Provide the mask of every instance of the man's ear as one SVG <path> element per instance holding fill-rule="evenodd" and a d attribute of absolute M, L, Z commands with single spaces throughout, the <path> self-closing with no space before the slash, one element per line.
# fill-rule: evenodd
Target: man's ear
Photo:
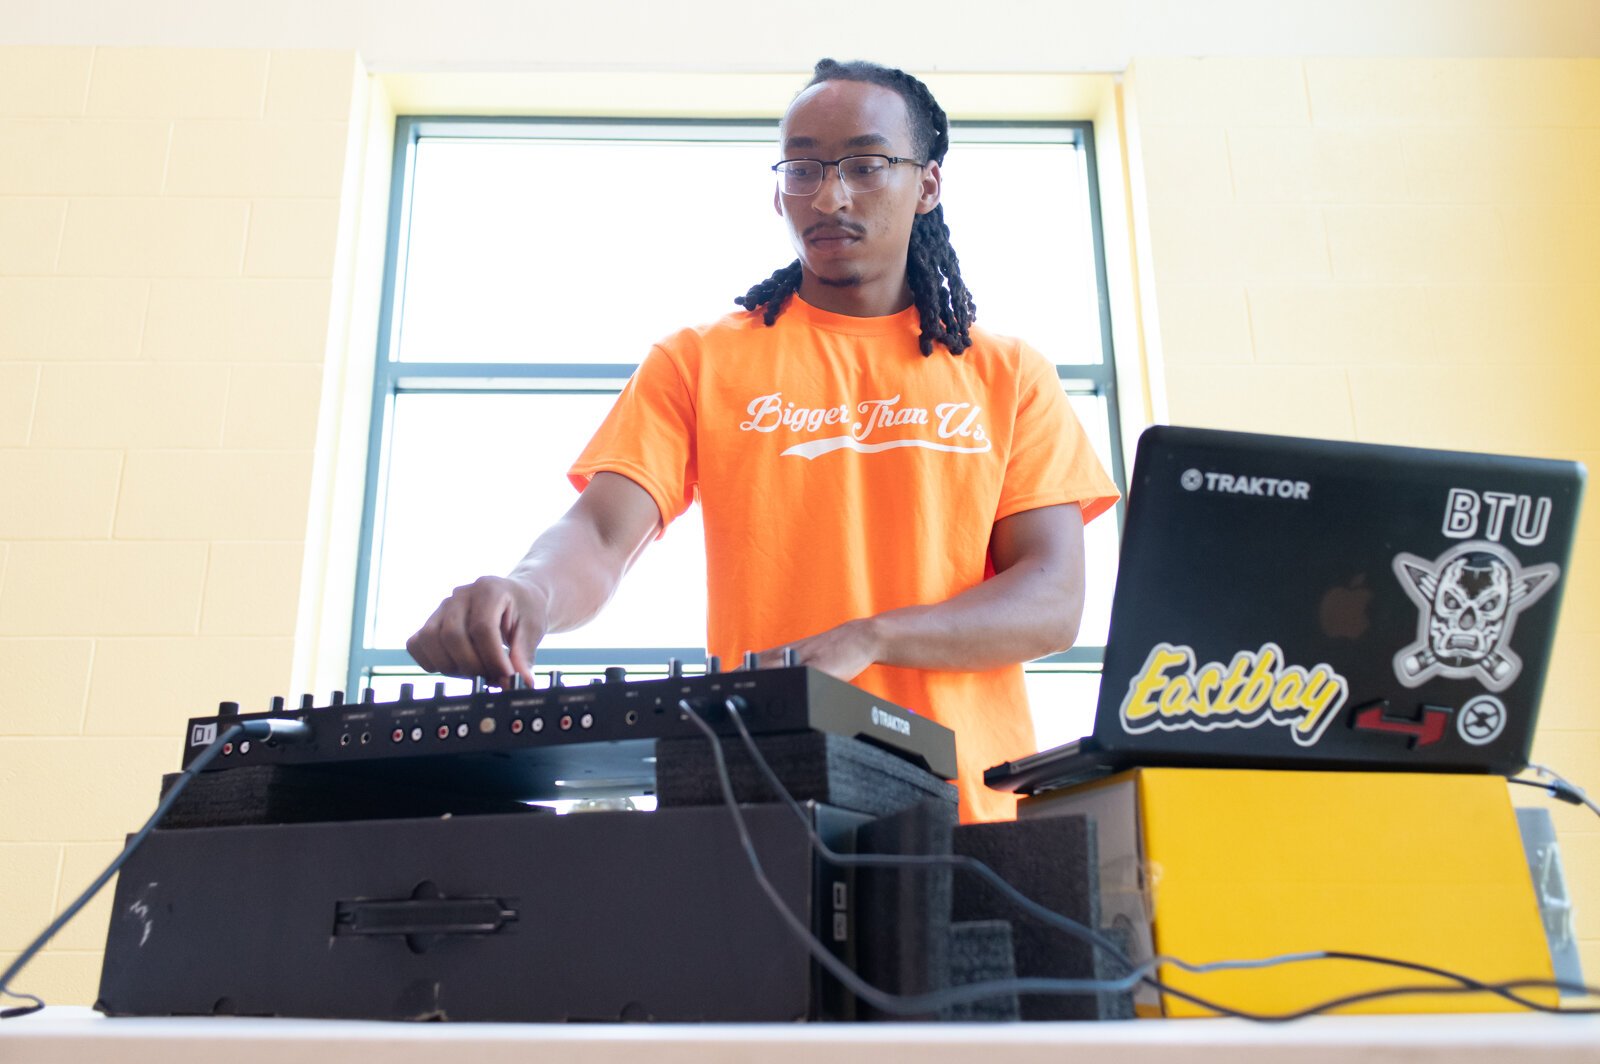
<path fill-rule="evenodd" d="M 939 205 L 942 185 L 942 176 L 938 162 L 929 162 L 922 171 L 920 192 L 916 210 L 917 214 L 927 214 Z"/>
<path fill-rule="evenodd" d="M 773 204 L 775 212 L 782 218 L 783 212 L 781 198 L 781 189 L 775 185 L 773 195 Z"/>

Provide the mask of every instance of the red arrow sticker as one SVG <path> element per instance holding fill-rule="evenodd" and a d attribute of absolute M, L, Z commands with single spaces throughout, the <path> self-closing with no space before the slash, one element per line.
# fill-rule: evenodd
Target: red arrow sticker
<path fill-rule="evenodd" d="M 1408 748 L 1415 749 L 1436 743 L 1444 737 L 1451 710 L 1430 706 L 1422 706 L 1422 719 L 1391 718 L 1385 715 L 1385 704 L 1379 704 L 1362 710 L 1354 716 L 1353 725 L 1356 729 L 1397 733 L 1410 736 L 1412 740 Z"/>

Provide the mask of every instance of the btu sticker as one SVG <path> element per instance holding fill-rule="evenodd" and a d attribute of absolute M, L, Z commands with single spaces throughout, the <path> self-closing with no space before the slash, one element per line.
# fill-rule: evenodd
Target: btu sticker
<path fill-rule="evenodd" d="M 1491 692 L 1502 692 L 1514 682 L 1521 670 L 1521 661 L 1510 646 L 1517 615 L 1550 590 L 1559 579 L 1559 567 L 1550 563 L 1523 568 L 1508 550 L 1492 542 L 1476 541 L 1455 546 L 1432 561 L 1404 552 L 1395 557 L 1392 565 L 1402 587 L 1419 609 L 1418 639 L 1398 652 L 1393 660 L 1396 676 L 1404 686 L 1416 688 L 1438 674 L 1455 679 L 1476 679 Z"/>

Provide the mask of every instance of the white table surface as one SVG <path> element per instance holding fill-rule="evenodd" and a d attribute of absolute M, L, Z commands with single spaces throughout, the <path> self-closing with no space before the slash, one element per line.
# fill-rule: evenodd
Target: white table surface
<path fill-rule="evenodd" d="M 750 1060 L 768 1064 L 1038 1064 L 1100 1059 L 1122 1064 L 1261 1064 L 1289 1060 L 1302 1064 L 1360 1061 L 1364 1064 L 1600 1062 L 1600 1016 L 1556 1016 L 1525 1014 L 1324 1017 L 1273 1026 L 1218 1019 L 1158 1020 L 1091 1023 L 938 1024 L 648 1025 L 425 1024 L 237 1018 L 105 1018 L 86 1008 L 53 1007 L 35 1015 L 0 1022 L 0 1064 L 168 1064 L 180 1060 L 227 1061 L 242 1064 L 314 1064 L 370 1060 L 393 1064 L 522 1064 L 545 1060 L 571 1064 L 708 1064 Z"/>

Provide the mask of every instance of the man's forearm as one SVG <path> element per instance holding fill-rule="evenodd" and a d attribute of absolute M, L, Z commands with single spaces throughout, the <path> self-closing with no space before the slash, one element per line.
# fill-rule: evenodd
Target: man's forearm
<path fill-rule="evenodd" d="M 937 670 L 980 671 L 1022 662 L 1068 648 L 1076 638 L 1084 600 L 1083 526 L 1077 505 L 1061 505 L 1023 512 L 996 522 L 990 552 L 997 575 L 942 602 L 898 609 L 851 621 L 791 644 L 799 661 L 849 681 L 872 664 Z M 768 662 L 775 663 L 784 648 L 771 649 Z"/>
<path fill-rule="evenodd" d="M 1076 639 L 1083 606 L 1082 583 L 1070 587 L 1040 567 L 1016 566 L 944 602 L 894 610 L 863 620 L 877 649 L 873 655 L 876 663 L 900 667 L 980 672 L 1066 650 Z"/>
<path fill-rule="evenodd" d="M 579 627 L 595 617 L 614 594 L 633 556 L 614 547 L 606 547 L 590 527 L 562 520 L 538 537 L 528 552 L 508 576 L 534 593 L 543 603 L 549 633 L 568 631 Z"/>

